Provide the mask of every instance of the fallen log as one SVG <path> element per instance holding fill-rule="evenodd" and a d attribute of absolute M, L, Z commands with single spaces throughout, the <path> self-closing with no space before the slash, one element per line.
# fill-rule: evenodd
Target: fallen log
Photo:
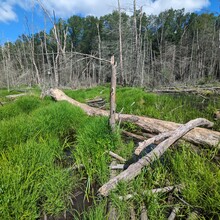
<path fill-rule="evenodd" d="M 26 93 L 21 93 L 21 94 L 7 95 L 6 98 L 11 99 L 15 99 L 22 96 L 26 96 L 28 94 Z"/>
<path fill-rule="evenodd" d="M 172 131 L 178 128 L 181 124 L 176 123 L 147 117 L 131 115 L 127 114 L 116 114 L 116 120 L 127 121 L 128 121 L 132 122 L 140 127 L 149 133 L 157 134 L 165 132 Z M 202 145 L 214 147 L 218 147 L 217 145 L 219 144 L 220 138 L 220 132 L 210 130 L 203 128 L 195 128 L 185 135 L 184 134 L 183 139 L 197 145 Z M 49 89 L 51 90 L 47 93 L 49 94 L 57 101 L 64 101 L 64 100 L 74 105 L 79 107 L 87 113 L 88 115 L 93 116 L 104 116 L 108 117 L 109 115 L 109 111 L 104 110 L 91 107 L 85 104 L 79 102 L 65 95 L 65 93 L 58 89 Z"/>
<path fill-rule="evenodd" d="M 181 185 L 178 185 L 174 186 L 169 186 L 162 188 L 157 188 L 150 190 L 146 190 L 142 192 L 142 195 L 149 193 L 151 190 L 151 193 L 167 193 L 175 190 L 179 191 L 184 187 Z M 135 192 L 134 194 L 130 194 L 123 196 L 119 196 L 119 199 L 125 201 L 130 199 L 136 196 L 137 195 Z"/>
<path fill-rule="evenodd" d="M 212 124 L 211 122 L 205 119 L 199 118 L 198 119 L 192 120 L 176 129 L 176 130 L 171 137 L 162 142 L 156 147 L 148 154 L 140 159 L 135 163 L 130 165 L 127 169 L 103 185 L 98 191 L 100 195 L 104 196 L 108 196 L 111 190 L 112 190 L 116 187 L 119 182 L 124 181 L 130 181 L 141 173 L 142 168 L 149 165 L 156 160 L 162 156 L 171 145 L 184 135 L 195 127 L 200 126 L 211 126 Z"/>

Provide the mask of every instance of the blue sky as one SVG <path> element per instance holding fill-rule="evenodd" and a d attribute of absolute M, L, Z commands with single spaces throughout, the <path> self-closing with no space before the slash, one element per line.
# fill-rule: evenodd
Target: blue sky
<path fill-rule="evenodd" d="M 19 35 L 33 33 L 46 29 L 49 30 L 52 26 L 48 18 L 46 19 L 36 0 L 0 0 L 0 44 L 9 41 L 15 42 Z M 74 14 L 79 14 L 101 16 L 108 13 L 117 8 L 117 0 L 40 0 L 40 1 L 51 15 L 54 9 L 56 16 L 65 19 Z M 220 0 L 153 0 L 137 0 L 137 8 L 143 6 L 143 10 L 148 14 L 157 14 L 167 9 L 171 8 L 178 9 L 185 8 L 187 12 L 191 12 L 195 11 L 202 12 L 209 12 L 220 13 Z M 127 12 L 132 11 L 132 0 L 121 0 L 121 7 Z"/>

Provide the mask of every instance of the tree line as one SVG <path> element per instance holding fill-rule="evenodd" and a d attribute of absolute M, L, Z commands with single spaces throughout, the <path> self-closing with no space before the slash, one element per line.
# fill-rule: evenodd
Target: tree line
<path fill-rule="evenodd" d="M 127 14 L 121 10 L 120 1 L 118 1 L 118 9 L 109 14 L 99 18 L 92 16 L 83 17 L 75 15 L 66 20 L 60 19 L 52 21 L 53 26 L 49 32 L 41 31 L 34 34 L 24 35 L 20 36 L 14 43 L 8 42 L 0 47 L 0 87 L 9 87 L 23 84 L 28 85 L 40 85 L 41 87 L 56 86 L 66 86 L 76 88 L 82 86 L 91 86 L 105 83 L 110 81 L 111 72 L 110 57 L 114 54 L 117 65 L 117 80 L 119 84 L 133 86 L 151 87 L 165 85 L 188 84 L 201 84 L 220 80 L 220 16 L 210 13 L 196 14 L 198 13 L 185 13 L 184 9 L 178 10 L 171 9 L 160 13 L 159 15 L 151 15 L 149 16 L 142 12 L 142 8 L 138 9 L 134 6 L 132 15 Z"/>

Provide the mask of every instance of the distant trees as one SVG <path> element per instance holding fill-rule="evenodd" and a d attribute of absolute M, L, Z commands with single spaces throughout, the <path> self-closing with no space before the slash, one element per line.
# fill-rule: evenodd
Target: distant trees
<path fill-rule="evenodd" d="M 98 18 L 93 16 L 82 17 L 74 15 L 65 21 L 61 19 L 55 22 L 53 27 L 49 33 L 42 31 L 33 35 L 29 36 L 22 35 L 15 43 L 5 43 L 0 49 L 0 86 L 15 86 L 19 84 L 25 84 L 29 85 L 38 84 L 41 86 L 70 86 L 74 87 L 95 85 L 101 83 L 110 82 L 111 66 L 103 60 L 110 60 L 111 55 L 115 55 L 115 60 L 118 61 L 117 72 L 118 83 L 125 85 L 149 86 L 170 85 L 174 85 L 177 83 L 204 83 L 220 79 L 220 17 L 213 14 L 206 13 L 202 14 L 186 13 L 182 10 L 175 10 L 171 9 L 161 13 L 157 16 L 147 16 L 141 9 L 137 9 L 134 0 L 134 13 L 130 16 L 120 10 L 120 0 L 118 2 L 118 10 L 114 11 L 110 14 Z"/>

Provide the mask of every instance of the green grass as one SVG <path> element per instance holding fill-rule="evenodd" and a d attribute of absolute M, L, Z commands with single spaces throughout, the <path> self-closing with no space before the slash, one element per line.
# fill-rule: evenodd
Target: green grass
<path fill-rule="evenodd" d="M 38 98 L 39 93 L 38 89 L 34 89 L 33 95 L 21 97 L 17 100 L 0 107 L 0 219 L 40 219 L 45 212 L 48 216 L 59 216 L 65 210 L 72 212 L 70 198 L 73 192 L 83 184 L 86 189 L 86 199 L 92 196 L 94 204 L 82 213 L 75 215 L 74 219 L 108 219 L 107 199 L 100 199 L 96 194 L 96 189 L 109 179 L 109 166 L 111 159 L 107 151 L 112 150 L 127 159 L 131 159 L 135 144 L 130 140 L 123 141 L 118 133 L 113 135 L 110 130 L 107 117 L 89 117 L 80 109 L 65 102 L 55 102 L 48 98 L 42 100 Z M 213 219 L 219 216 L 220 210 L 219 202 L 220 198 L 220 179 L 219 164 L 214 163 L 212 159 L 219 152 L 208 150 L 202 150 L 203 154 L 197 155 L 187 144 L 183 144 L 176 149 L 169 150 L 162 158 L 147 168 L 134 180 L 128 183 L 120 183 L 116 189 L 108 196 L 117 210 L 119 219 L 130 219 L 130 208 L 134 207 L 138 219 L 141 212 L 140 204 L 144 203 L 148 211 L 148 219 L 166 219 L 174 206 L 178 204 L 181 208 L 179 215 L 180 220 L 186 218 L 189 213 L 195 210 L 199 211 L 202 218 Z M 212 120 L 212 115 L 215 110 L 220 108 L 220 102 L 219 97 L 207 97 L 207 99 L 197 96 L 176 96 L 149 94 L 138 88 L 117 88 L 117 110 L 126 113 L 150 116 L 156 118 L 184 123 L 194 118 L 203 117 Z M 66 89 L 66 94 L 81 102 L 98 97 L 109 99 L 109 87 L 97 87 L 91 89 L 71 91 Z M 182 202 L 175 196 L 175 192 L 159 194 L 152 194 L 150 189 L 183 183 L 184 188 L 178 196 L 184 200 L 188 205 Z M 119 197 L 130 193 L 135 194 L 133 198 L 127 201 L 121 201 Z M 85 168 L 78 170 L 72 170 L 71 167 L 76 164 L 83 164 Z M 0 90 L 1 101 L 9 93 L 5 90 Z M 130 123 L 126 123 L 126 128 L 133 131 L 137 128 Z M 220 123 L 216 122 L 215 129 L 220 129 Z"/>
<path fill-rule="evenodd" d="M 21 144 L 15 147 L 10 147 L 1 153 L 0 162 L 0 171 L 1 175 L 0 182 L 0 219 L 35 219 L 40 217 L 42 210 L 43 210 L 47 213 L 57 214 L 61 211 L 65 209 L 66 205 L 65 202 L 68 195 L 74 184 L 74 178 L 71 178 L 68 172 L 54 164 L 55 159 L 61 152 L 59 140 L 54 137 L 47 140 L 39 139 L 38 141 L 29 139 L 26 143 Z"/>
<path fill-rule="evenodd" d="M 117 89 L 116 96 L 117 112 L 140 115 L 144 115 L 150 117 L 181 123 L 185 123 L 194 118 L 203 117 L 213 121 L 213 115 L 216 110 L 220 108 L 220 100 L 219 96 L 210 96 L 204 97 L 197 95 L 173 95 L 159 94 L 147 93 L 141 89 L 137 88 L 133 88 L 125 87 L 126 88 L 119 87 Z M 96 97 L 100 97 L 105 98 L 108 103 L 109 101 L 109 89 L 105 87 L 94 87 L 96 88 L 85 89 L 87 90 L 65 91 L 67 95 L 78 101 L 82 102 L 86 102 L 87 99 L 92 99 Z M 220 130 L 220 122 L 216 120 L 215 125 L 213 129 Z M 109 107 L 109 104 L 106 105 Z"/>

